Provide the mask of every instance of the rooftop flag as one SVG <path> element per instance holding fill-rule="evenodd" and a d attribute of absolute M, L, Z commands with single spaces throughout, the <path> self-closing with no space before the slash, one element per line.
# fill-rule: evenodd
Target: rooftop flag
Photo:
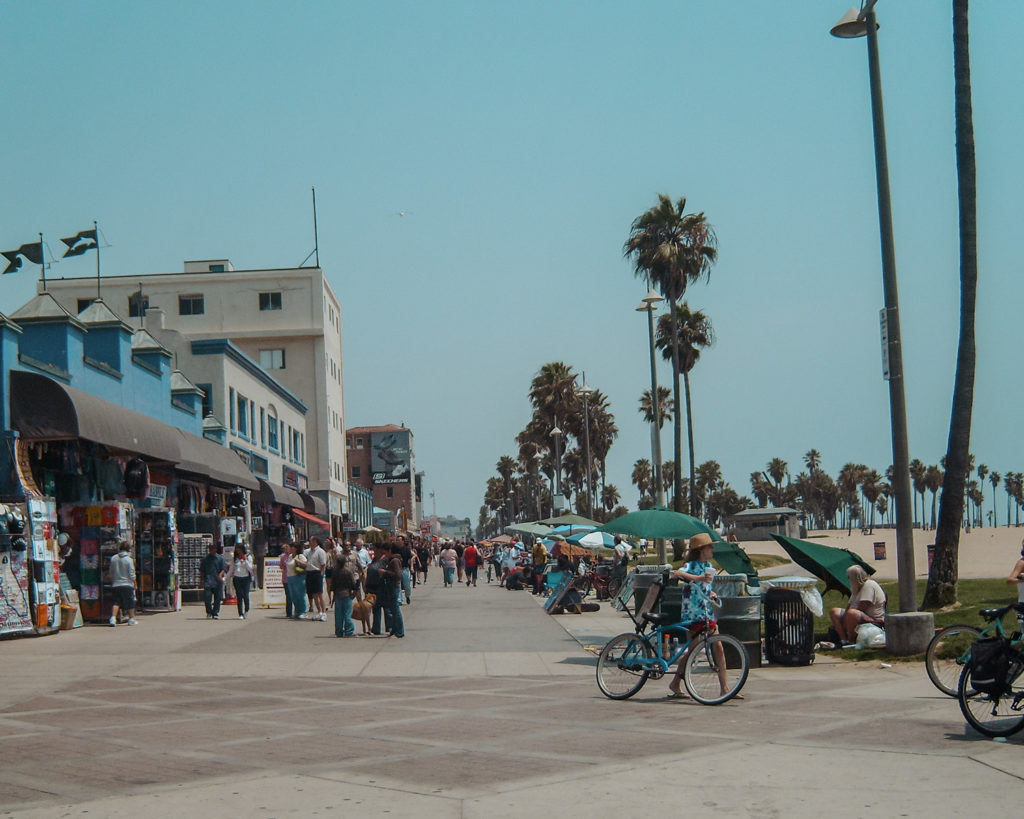
<path fill-rule="evenodd" d="M 22 265 L 22 257 L 33 263 L 43 265 L 43 258 L 42 241 L 33 243 L 23 244 L 17 250 L 7 251 L 3 251 L 2 254 L 9 262 L 7 268 L 3 270 L 3 274 L 11 273 L 20 269 Z"/>
<path fill-rule="evenodd" d="M 92 249 L 98 249 L 97 236 L 97 228 L 81 231 L 74 236 L 60 239 L 68 247 L 63 256 L 63 258 L 71 257 L 81 255 Z"/>

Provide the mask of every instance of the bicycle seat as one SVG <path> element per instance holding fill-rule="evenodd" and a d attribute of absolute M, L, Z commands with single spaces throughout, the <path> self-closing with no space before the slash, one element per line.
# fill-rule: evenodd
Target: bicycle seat
<path fill-rule="evenodd" d="M 998 608 L 989 608 L 980 610 L 979 615 L 987 620 L 992 620 L 1001 619 L 1009 610 L 1014 609 L 1021 611 L 1017 607 L 1023 604 L 1014 604 Z"/>
<path fill-rule="evenodd" d="M 658 613 L 644 612 L 642 615 L 642 619 L 657 626 L 662 626 L 669 625 L 676 622 L 670 613 Z"/>

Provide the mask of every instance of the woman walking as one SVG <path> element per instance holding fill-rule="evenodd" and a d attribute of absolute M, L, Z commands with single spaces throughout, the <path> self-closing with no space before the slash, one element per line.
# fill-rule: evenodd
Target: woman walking
<path fill-rule="evenodd" d="M 306 586 L 305 575 L 307 560 L 302 553 L 301 546 L 296 543 L 289 543 L 287 547 L 288 551 L 288 558 L 286 562 L 286 581 L 288 592 L 288 600 L 291 604 L 291 613 L 286 612 L 287 616 L 297 620 L 302 618 L 306 611 Z"/>
<path fill-rule="evenodd" d="M 444 586 L 449 587 L 453 585 L 455 577 L 455 572 L 458 562 L 458 554 L 454 548 L 448 543 L 440 553 L 439 558 L 440 566 L 443 574 Z"/>
<path fill-rule="evenodd" d="M 232 564 L 228 572 L 228 577 L 231 581 L 235 591 L 239 620 L 246 620 L 250 607 L 250 590 L 255 584 L 256 573 L 252 558 L 247 552 L 244 546 L 239 545 L 234 548 Z"/>

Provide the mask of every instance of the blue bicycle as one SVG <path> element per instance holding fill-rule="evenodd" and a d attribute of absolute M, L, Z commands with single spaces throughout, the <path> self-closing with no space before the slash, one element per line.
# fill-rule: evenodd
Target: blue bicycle
<path fill-rule="evenodd" d="M 628 612 L 635 625 L 635 632 L 617 635 L 605 645 L 598 659 L 596 675 L 599 688 L 608 698 L 623 700 L 635 695 L 649 679 L 661 679 L 679 662 L 684 663 L 683 683 L 690 696 L 700 704 L 715 705 L 724 703 L 738 694 L 747 680 L 749 661 L 743 644 L 733 636 L 711 633 L 712 624 L 691 624 L 671 621 L 671 614 L 650 614 L 663 585 L 656 583 L 649 588 L 643 604 L 634 613 Z"/>

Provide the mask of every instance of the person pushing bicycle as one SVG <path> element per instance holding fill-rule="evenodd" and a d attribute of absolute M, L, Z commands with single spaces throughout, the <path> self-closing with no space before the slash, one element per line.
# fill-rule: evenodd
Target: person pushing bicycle
<path fill-rule="evenodd" d="M 672 571 L 671 576 L 686 582 L 683 592 L 681 622 L 687 624 L 690 638 L 705 628 L 712 634 L 718 633 L 712 601 L 718 601 L 718 595 L 711 589 L 715 570 L 711 560 L 714 546 L 711 536 L 705 533 L 699 533 L 690 539 L 684 565 L 680 569 Z M 685 666 L 685 655 L 678 664 L 676 672 L 669 684 L 668 699 L 681 699 L 689 697 L 680 688 Z M 724 652 L 717 643 L 713 648 L 718 669 L 719 681 L 723 695 L 729 691 Z M 734 698 L 743 699 L 742 694 L 736 693 Z"/>

